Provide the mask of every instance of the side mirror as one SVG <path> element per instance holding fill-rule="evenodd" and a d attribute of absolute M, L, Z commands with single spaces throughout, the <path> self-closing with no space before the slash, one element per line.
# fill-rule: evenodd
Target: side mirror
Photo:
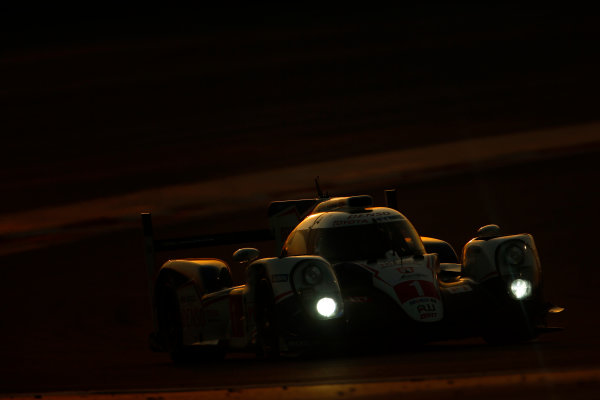
<path fill-rule="evenodd" d="M 501 235 L 501 231 L 499 226 L 494 224 L 490 224 L 482 227 L 478 229 L 477 234 L 477 239 L 489 239 L 500 236 Z"/>
<path fill-rule="evenodd" d="M 247 262 L 251 262 L 259 258 L 260 254 L 259 250 L 255 248 L 243 248 L 236 250 L 233 254 L 233 261 L 241 263 Z"/>

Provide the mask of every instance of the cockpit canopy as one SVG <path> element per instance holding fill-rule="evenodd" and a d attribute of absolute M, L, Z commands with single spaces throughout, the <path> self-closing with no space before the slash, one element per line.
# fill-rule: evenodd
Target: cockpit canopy
<path fill-rule="evenodd" d="M 283 255 L 320 255 L 332 263 L 365 260 L 369 261 L 386 258 L 395 255 L 401 257 L 424 254 L 425 250 L 420 237 L 410 222 L 401 214 L 393 209 L 383 208 L 368 208 L 358 212 L 339 212 L 335 211 L 319 213 L 308 217 L 296 227 L 288 237 L 284 246 Z"/>

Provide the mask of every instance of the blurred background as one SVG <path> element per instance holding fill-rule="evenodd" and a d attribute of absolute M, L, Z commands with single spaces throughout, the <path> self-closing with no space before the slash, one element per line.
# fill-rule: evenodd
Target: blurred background
<path fill-rule="evenodd" d="M 207 7 L 91 6 L 87 4 L 73 7 L 50 5 L 37 7 L 10 5 L 2 13 L 5 42 L 2 60 L 3 147 L 1 184 L 13 194 L 2 199 L 2 213 L 128 192 L 149 187 L 226 177 L 233 174 L 331 159 L 591 120 L 597 118 L 598 68 L 599 64 L 597 16 L 558 7 L 435 5 L 374 10 L 283 8 L 270 5 Z"/>
<path fill-rule="evenodd" d="M 597 12 L 556 6 L 517 6 L 433 5 L 377 8 L 285 7 L 263 4 L 202 7 L 87 4 L 78 6 L 17 4 L 0 5 L 0 31 L 3 41 L 0 56 L 0 189 L 0 348 L 3 359 L 0 389 L 6 392 L 232 385 L 231 366 L 244 372 L 235 378 L 249 384 L 320 380 L 343 381 L 363 377 L 396 377 L 414 374 L 598 366 L 589 354 L 600 354 L 595 321 L 587 316 L 597 305 L 594 282 L 600 277 L 593 267 L 598 191 L 600 22 Z M 335 195 L 372 194 L 380 205 L 384 188 L 398 187 L 400 208 L 423 235 L 441 237 L 460 249 L 482 224 L 499 223 L 506 233 L 529 232 L 536 238 L 544 269 L 548 298 L 569 310 L 560 322 L 569 329 L 528 348 L 492 349 L 477 341 L 447 349 L 409 355 L 326 361 L 312 368 L 291 364 L 282 369 L 234 360 L 214 368 L 174 369 L 165 356 L 149 353 L 146 342 L 150 321 L 139 212 L 153 211 L 158 238 L 267 227 L 266 208 L 270 201 L 315 196 L 313 180 L 319 174 L 323 188 Z M 235 246 L 161 255 L 159 262 L 172 256 L 229 257 Z M 244 280 L 244 268 L 232 265 L 238 284 Z M 269 243 L 259 245 L 265 256 L 273 255 Z"/>

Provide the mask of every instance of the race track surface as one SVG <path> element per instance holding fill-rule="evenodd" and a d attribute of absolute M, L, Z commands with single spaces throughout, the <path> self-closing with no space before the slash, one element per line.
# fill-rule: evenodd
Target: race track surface
<path fill-rule="evenodd" d="M 545 383 L 528 393 L 527 398 L 582 398 L 596 393 L 600 354 L 597 284 L 600 280 L 597 258 L 600 190 L 598 131 L 582 135 L 581 126 L 597 127 L 598 68 L 597 25 L 592 17 L 541 15 L 528 9 L 482 20 L 456 13 L 449 17 L 425 10 L 399 18 L 382 13 L 316 20 L 308 30 L 299 17 L 268 25 L 218 26 L 166 35 L 158 28 L 151 35 L 105 36 L 77 41 L 13 45 L 0 61 L 3 83 L 0 93 L 5 139 L 0 174 L 2 193 L 0 250 L 0 392 L 5 396 L 46 396 L 49 392 L 122 393 L 173 391 L 225 389 L 237 397 L 246 388 L 318 385 L 368 385 L 379 382 L 461 382 L 463 393 L 476 393 L 469 382 L 494 382 L 514 394 L 516 376 L 568 377 L 568 385 Z M 533 233 L 542 261 L 546 298 L 567 309 L 550 321 L 566 330 L 542 336 L 534 342 L 500 347 L 488 346 L 479 338 L 433 343 L 396 352 L 378 351 L 271 361 L 258 360 L 251 354 L 230 354 L 220 363 L 174 366 L 166 355 L 149 352 L 147 339 L 151 322 L 139 213 L 164 200 L 154 219 L 157 238 L 267 227 L 266 208 L 269 202 L 299 196 L 314 196 L 312 185 L 316 164 L 325 190 L 335 188 L 335 195 L 370 194 L 383 205 L 383 188 L 398 188 L 398 206 L 422 235 L 445 239 L 459 251 L 480 226 L 496 222 L 505 233 Z M 448 149 L 459 164 L 437 164 L 436 170 L 410 169 L 407 175 L 385 163 L 380 172 L 356 168 L 345 181 L 336 182 L 342 163 L 376 158 L 381 154 L 414 155 L 431 148 Z M 455 143 L 480 143 L 479 156 L 510 135 L 553 131 L 552 140 L 578 136 L 579 146 L 550 146 L 550 136 L 528 136 L 534 145 L 528 151 L 479 160 L 453 148 Z M 211 208 L 210 198 L 195 202 L 179 200 L 208 182 L 220 182 L 219 198 L 243 199 L 222 208 Z M 158 261 L 176 257 L 219 257 L 229 262 L 235 245 L 161 254 Z M 271 181 L 235 180 L 240 176 L 263 177 L 286 168 L 298 172 L 294 185 L 273 187 L 261 192 Z M 120 212 L 119 220 L 108 214 L 107 199 L 128 199 L 141 193 L 157 195 Z M 249 243 L 267 256 L 273 254 L 270 243 Z M 235 282 L 244 282 L 243 267 L 232 265 Z M 68 213 L 61 219 L 50 220 L 48 210 Z M 74 209 L 86 211 L 85 219 L 69 214 Z M 427 165 L 442 159 L 421 155 Z M 178 187 L 177 197 L 163 188 Z"/>

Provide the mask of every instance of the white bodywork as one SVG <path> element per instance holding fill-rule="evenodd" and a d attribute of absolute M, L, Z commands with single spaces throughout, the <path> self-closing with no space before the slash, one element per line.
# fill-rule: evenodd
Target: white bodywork
<path fill-rule="evenodd" d="M 519 277 L 529 279 L 536 287 L 540 280 L 540 273 L 541 269 L 536 247 L 532 236 L 528 234 L 517 234 L 519 235 L 503 236 L 483 239 L 477 238 L 471 240 L 464 246 L 463 253 L 463 274 L 480 283 L 501 276 L 504 278 L 514 276 L 514 272 L 505 266 L 503 261 L 502 246 L 506 246 L 507 243 L 522 243 L 524 251 L 524 258 L 522 264 L 519 268 L 518 273 Z"/>
<path fill-rule="evenodd" d="M 372 285 L 389 296 L 413 319 L 420 322 L 435 322 L 443 319 L 443 306 L 440 298 L 436 272 L 439 268 L 436 254 L 427 254 L 422 258 L 411 257 L 399 257 L 391 251 L 384 258 L 370 263 L 365 260 L 355 260 L 350 262 L 358 265 L 372 273 Z M 414 230 L 411 224 L 401 213 L 389 208 L 376 207 L 366 209 L 362 212 L 330 211 L 314 214 L 308 217 L 297 226 L 296 231 L 315 229 L 326 229 L 388 223 L 398 221 L 404 222 Z M 321 208 L 326 208 L 328 204 L 323 203 Z M 421 241 L 416 236 L 411 239 Z M 343 198 L 337 201 L 343 203 Z M 407 241 L 411 240 L 408 236 Z"/>
<path fill-rule="evenodd" d="M 525 234 L 506 236 L 489 235 L 471 240 L 463 248 L 463 264 L 442 264 L 442 270 L 462 272 L 462 277 L 454 282 L 438 282 L 440 267 L 437 254 L 425 254 L 421 239 L 410 223 L 401 213 L 389 208 L 370 208 L 352 206 L 347 199 L 363 201 L 365 196 L 353 198 L 337 198 L 322 202 L 316 207 L 317 212 L 304 218 L 295 228 L 286 241 L 281 257 L 252 260 L 259 255 L 257 249 L 243 249 L 238 252 L 240 259 L 247 257 L 248 284 L 202 295 L 202 279 L 197 268 L 203 263 L 224 263 L 219 260 L 178 260 L 169 262 L 163 267 L 172 267 L 188 277 L 189 281 L 175 290 L 181 318 L 183 344 L 187 346 L 196 345 L 215 345 L 225 340 L 229 347 L 241 349 L 251 345 L 256 335 L 254 316 L 257 281 L 267 279 L 276 305 L 295 295 L 314 311 L 315 299 L 334 300 L 337 308 L 330 318 L 342 317 L 345 302 L 353 299 L 342 299 L 339 285 L 333 265 L 321 256 L 308 254 L 326 254 L 318 250 L 321 236 L 310 236 L 318 230 L 371 225 L 379 229 L 381 224 L 398 227 L 409 252 L 394 246 L 384 255 L 368 260 L 343 260 L 336 268 L 346 262 L 370 272 L 372 281 L 367 283 L 387 295 L 414 321 L 430 323 L 442 320 L 444 315 L 440 286 L 444 289 L 444 296 L 470 292 L 475 285 L 497 277 L 502 277 L 507 284 L 528 282 L 537 287 L 540 281 L 540 265 L 532 235 Z M 285 231 L 293 227 L 301 217 L 295 208 L 291 211 L 284 208 L 271 220 L 279 244 Z M 308 265 L 317 266 L 323 275 L 317 283 L 309 285 L 303 275 Z M 370 240 L 380 236 L 369 234 L 365 236 L 352 236 L 371 248 Z M 310 250 L 294 253 L 287 250 L 298 245 Z M 500 232 L 497 226 L 489 226 L 479 232 Z M 343 236 L 343 254 L 357 254 L 346 252 L 348 240 Z M 302 297 L 305 289 L 310 290 L 310 296 Z M 521 249 L 511 253 L 511 246 Z M 314 314 L 323 320 L 323 315 Z M 378 243 L 388 243 L 384 239 Z M 316 242 L 308 246 L 308 241 Z"/>
<path fill-rule="evenodd" d="M 433 254 L 427 254 L 423 259 L 417 260 L 412 257 L 402 259 L 392 256 L 375 264 L 368 264 L 364 262 L 358 262 L 357 264 L 373 273 L 373 286 L 387 294 L 413 319 L 420 322 L 435 322 L 443 319 L 443 306 L 440 299 L 439 290 L 435 273 L 437 261 L 437 256 Z"/>
<path fill-rule="evenodd" d="M 246 286 L 239 286 L 211 293 L 199 298 L 194 284 L 192 282 L 177 289 L 177 294 L 181 316 L 183 339 L 183 345 L 215 345 L 221 340 L 227 340 L 232 348 L 245 348 L 249 343 L 250 333 L 255 329 L 252 318 L 248 318 L 247 290 Z"/>
<path fill-rule="evenodd" d="M 211 345 L 216 344 L 220 341 L 226 340 L 231 348 L 245 348 L 251 343 L 256 332 L 253 315 L 254 311 L 254 295 L 252 285 L 243 285 L 208 294 L 200 298 L 197 288 L 199 284 L 191 279 L 187 284 L 177 288 L 177 297 L 181 317 L 183 340 L 183 345 Z M 324 274 L 322 282 L 314 287 L 316 295 L 322 294 L 336 298 L 340 304 L 335 317 L 343 314 L 343 305 L 338 284 L 330 264 L 322 258 L 317 256 L 304 256 L 302 257 L 270 258 L 258 260 L 248 266 L 249 275 L 256 274 L 259 268 L 263 268 L 271 284 L 275 303 L 279 303 L 292 296 L 297 295 L 297 290 L 292 285 L 294 268 L 302 262 L 316 262 L 321 266 Z M 252 281 L 253 277 L 249 276 L 248 280 Z"/>

